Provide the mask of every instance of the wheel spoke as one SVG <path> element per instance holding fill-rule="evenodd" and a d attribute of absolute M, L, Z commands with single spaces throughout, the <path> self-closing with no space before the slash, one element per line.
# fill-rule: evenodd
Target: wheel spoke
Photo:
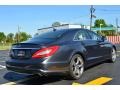
<path fill-rule="evenodd" d="M 76 64 L 78 65 L 80 62 L 80 58 L 78 56 Z"/>
<path fill-rule="evenodd" d="M 76 67 L 76 61 L 74 59 L 73 63 Z"/>
<path fill-rule="evenodd" d="M 80 68 L 83 66 L 83 63 L 82 62 L 81 64 L 77 66 Z"/>
<path fill-rule="evenodd" d="M 79 76 L 80 73 L 80 70 L 78 69 L 77 68 L 76 72 Z"/>
<path fill-rule="evenodd" d="M 75 71 L 75 64 L 72 65 L 72 70 Z"/>
<path fill-rule="evenodd" d="M 77 68 L 75 66 L 73 73 L 76 74 L 77 70 Z"/>

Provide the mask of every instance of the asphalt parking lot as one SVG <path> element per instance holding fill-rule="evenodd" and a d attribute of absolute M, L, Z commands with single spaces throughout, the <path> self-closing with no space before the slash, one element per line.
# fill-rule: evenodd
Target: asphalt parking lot
<path fill-rule="evenodd" d="M 120 47 L 118 44 L 117 49 L 118 49 L 117 56 L 117 61 L 113 64 L 114 63 L 104 62 L 99 64 L 95 66 L 91 67 L 85 71 L 82 77 L 78 80 L 69 80 L 65 78 L 62 76 L 57 76 L 59 77 L 54 76 L 46 77 L 42 77 L 35 75 L 26 75 L 20 74 L 6 70 L 5 63 L 5 61 L 9 59 L 8 54 L 9 51 L 0 51 L 0 84 L 3 85 L 11 85 L 15 84 L 20 85 L 70 85 L 79 84 L 77 85 L 82 84 L 88 84 L 88 83 L 92 84 L 96 84 L 100 85 L 98 84 L 113 85 L 120 85 L 120 74 L 119 70 L 120 66 Z"/>

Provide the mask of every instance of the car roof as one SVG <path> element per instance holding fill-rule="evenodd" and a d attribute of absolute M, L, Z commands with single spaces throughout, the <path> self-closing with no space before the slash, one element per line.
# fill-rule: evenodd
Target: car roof
<path fill-rule="evenodd" d="M 60 31 L 58 30 L 62 31 L 66 30 L 67 32 L 71 32 L 71 31 L 75 32 L 81 30 L 85 30 L 90 31 L 90 30 L 82 28 L 71 28 L 67 29 L 56 29 L 56 31 Z"/>

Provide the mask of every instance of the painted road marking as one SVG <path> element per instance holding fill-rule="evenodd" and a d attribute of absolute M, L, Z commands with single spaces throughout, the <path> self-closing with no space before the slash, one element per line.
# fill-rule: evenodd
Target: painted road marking
<path fill-rule="evenodd" d="M 116 51 L 119 52 L 120 52 L 120 51 Z"/>
<path fill-rule="evenodd" d="M 102 77 L 98 78 L 94 80 L 88 82 L 84 84 L 83 85 L 102 85 L 112 80 L 112 78 L 106 77 Z M 73 82 L 72 85 L 81 85 L 80 83 Z"/>
<path fill-rule="evenodd" d="M 75 82 L 73 82 L 72 85 L 82 85 L 82 84 Z"/>
<path fill-rule="evenodd" d="M 6 66 L 0 65 L 0 69 L 2 69 L 6 68 Z"/>
<path fill-rule="evenodd" d="M 98 78 L 89 82 L 88 82 L 84 85 L 101 85 L 106 83 L 112 80 L 112 78 L 106 77 L 102 77 Z"/>
<path fill-rule="evenodd" d="M 31 79 L 32 78 L 27 78 L 25 79 L 20 80 L 13 82 L 9 82 L 1 85 L 14 85 L 19 83 L 24 82 Z"/>
<path fill-rule="evenodd" d="M 20 80 L 12 82 L 10 82 L 2 84 L 0 85 L 13 85 L 21 83 L 29 80 L 35 78 L 35 76 L 31 77 Z"/>
<path fill-rule="evenodd" d="M 80 84 L 80 83 L 73 82 L 72 85 L 101 85 L 106 83 L 112 80 L 112 78 L 106 77 L 102 77 L 98 78 L 94 80 L 88 82 L 84 84 Z M 9 82 L 1 85 L 13 85 L 21 83 L 34 78 L 36 77 L 30 77 L 32 78 L 27 78 L 13 82 Z"/>
<path fill-rule="evenodd" d="M 6 62 L 4 61 L 0 61 L 1 62 Z"/>

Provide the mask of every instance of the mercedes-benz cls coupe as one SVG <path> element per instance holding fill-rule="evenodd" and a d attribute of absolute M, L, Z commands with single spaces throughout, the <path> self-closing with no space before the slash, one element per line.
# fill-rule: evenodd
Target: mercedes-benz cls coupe
<path fill-rule="evenodd" d="M 72 78 L 73 79 L 79 79 L 83 73 L 85 68 L 86 68 L 94 64 L 96 64 L 106 60 L 108 60 L 111 62 L 115 62 L 116 58 L 116 48 L 114 45 L 107 41 L 105 37 L 97 34 L 92 31 L 85 29 L 63 29 L 59 30 L 55 30 L 40 34 L 24 42 L 13 44 L 10 51 L 10 58 L 7 62 L 6 60 L 6 65 L 7 69 L 12 71 L 20 73 L 33 74 L 38 74 L 43 76 L 54 75 L 60 75 L 60 74 L 68 76 Z"/>

